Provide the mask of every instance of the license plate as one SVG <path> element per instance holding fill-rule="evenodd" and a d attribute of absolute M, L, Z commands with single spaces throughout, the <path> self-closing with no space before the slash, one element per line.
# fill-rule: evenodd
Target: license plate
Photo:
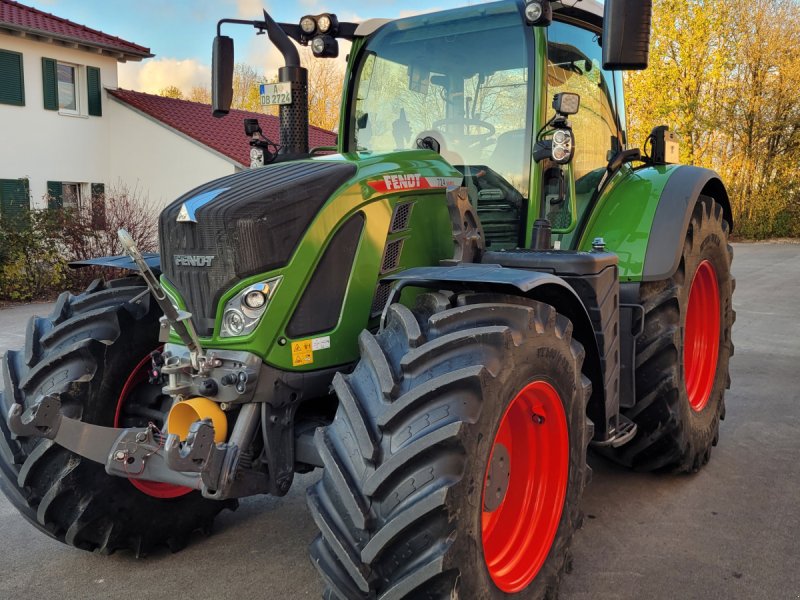
<path fill-rule="evenodd" d="M 260 102 L 262 106 L 288 105 L 292 104 L 292 96 L 291 83 L 266 84 L 260 84 Z"/>

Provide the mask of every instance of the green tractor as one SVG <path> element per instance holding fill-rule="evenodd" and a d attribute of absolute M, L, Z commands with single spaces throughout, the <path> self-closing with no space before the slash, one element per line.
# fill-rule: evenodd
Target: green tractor
<path fill-rule="evenodd" d="M 243 496 L 287 494 L 295 474 L 323 468 L 322 478 L 307 491 L 308 506 L 320 532 L 309 551 L 331 598 L 542 598 L 554 596 L 567 565 L 570 540 L 581 522 L 580 499 L 591 474 L 586 462 L 588 446 L 633 470 L 695 472 L 706 463 L 719 435 L 732 346 L 731 210 L 725 187 L 714 172 L 675 164 L 675 141 L 665 127 L 655 128 L 643 151 L 628 148 L 622 72 L 647 67 L 652 3 L 638 0 L 563 2 L 509 0 L 391 21 L 341 22 L 332 14 L 305 16 L 297 25 L 276 23 L 266 12 L 260 21 L 221 20 L 255 27 L 282 52 L 287 64 L 264 93 L 280 106 L 281 138 L 276 144 L 247 122 L 255 168 L 200 186 L 164 210 L 160 218 L 161 257 L 142 256 L 123 231 L 131 277 L 93 284 L 80 295 L 63 294 L 50 317 L 30 320 L 24 351 L 8 352 L 3 362 L 4 392 L 0 398 L 0 486 L 31 524 L 60 541 L 90 551 L 130 550 L 140 555 L 163 543 L 175 550 Z M 339 55 L 339 40 L 351 41 L 337 148 L 308 149 L 308 78 L 292 40 L 322 59 Z M 230 109 L 234 42 L 219 31 L 214 43 L 214 112 L 221 117 Z M 119 268 L 125 258 L 92 261 Z"/>

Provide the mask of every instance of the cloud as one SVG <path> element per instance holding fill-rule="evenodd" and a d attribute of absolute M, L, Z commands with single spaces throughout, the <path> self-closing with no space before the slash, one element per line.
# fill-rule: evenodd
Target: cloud
<path fill-rule="evenodd" d="M 399 18 L 403 18 L 425 14 L 440 11 L 444 9 L 440 7 L 433 7 L 429 8 L 415 10 L 401 10 L 398 15 Z"/>
<path fill-rule="evenodd" d="M 208 87 L 211 81 L 211 67 L 195 59 L 180 60 L 171 58 L 156 58 L 147 60 L 142 63 L 124 63 L 119 66 L 119 83 L 120 87 L 148 93 L 157 93 L 163 89 L 174 85 L 187 92 L 193 87 L 197 86 Z"/>
<path fill-rule="evenodd" d="M 263 74 L 266 80 L 270 80 L 277 77 L 279 67 L 284 66 L 285 62 L 281 54 L 274 45 L 269 42 L 267 36 L 255 36 L 248 41 L 246 52 L 241 57 L 237 52 L 237 61 L 243 62 L 255 68 Z"/>
<path fill-rule="evenodd" d="M 236 0 L 237 12 L 238 17 L 244 19 L 259 20 L 263 20 L 263 10 L 265 9 L 269 11 L 268 5 L 262 0 Z"/>

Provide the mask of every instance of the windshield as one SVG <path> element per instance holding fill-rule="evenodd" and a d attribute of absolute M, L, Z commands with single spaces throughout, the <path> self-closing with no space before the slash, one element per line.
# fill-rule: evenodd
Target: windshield
<path fill-rule="evenodd" d="M 350 126 L 351 142 L 359 152 L 385 152 L 419 148 L 421 139 L 431 138 L 438 143 L 442 157 L 468 176 L 471 169 L 487 167 L 503 181 L 493 183 L 495 188 L 509 186 L 519 195 L 527 196 L 530 149 L 527 127 L 529 108 L 528 31 L 514 2 L 503 2 L 416 17 L 388 24 L 370 39 L 361 54 Z"/>

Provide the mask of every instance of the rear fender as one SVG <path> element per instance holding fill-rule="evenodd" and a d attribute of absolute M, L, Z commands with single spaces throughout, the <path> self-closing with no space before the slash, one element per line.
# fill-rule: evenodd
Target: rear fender
<path fill-rule="evenodd" d="M 689 166 L 672 165 L 642 168 L 634 170 L 627 167 L 618 173 L 600 197 L 581 238 L 579 249 L 590 251 L 595 238 L 603 238 L 609 251 L 616 253 L 620 260 L 620 277 L 622 282 L 636 282 L 659 281 L 671 277 L 678 269 L 684 241 L 695 205 L 701 195 L 711 196 L 722 206 L 725 219 L 733 229 L 733 219 L 728 194 L 720 178 L 713 170 Z"/>

